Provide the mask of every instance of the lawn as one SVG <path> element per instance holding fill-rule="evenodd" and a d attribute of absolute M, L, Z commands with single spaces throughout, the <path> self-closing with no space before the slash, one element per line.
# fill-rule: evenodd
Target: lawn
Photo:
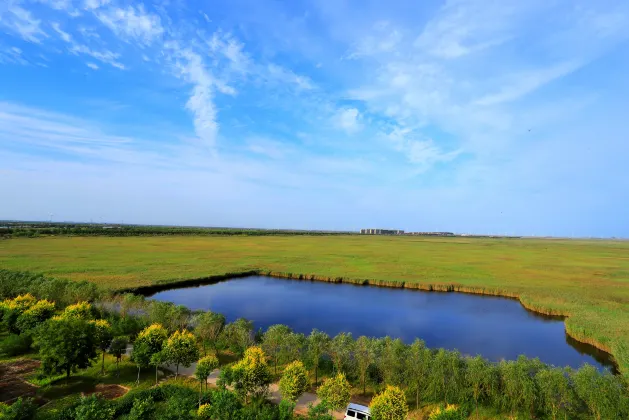
<path fill-rule="evenodd" d="M 372 279 L 391 282 L 403 282 L 407 285 L 458 285 L 465 289 L 498 291 L 505 294 L 518 296 L 527 307 L 550 313 L 561 313 L 569 316 L 565 326 L 572 336 L 611 352 L 616 357 L 622 372 L 629 375 L 629 242 L 586 240 L 445 238 L 354 236 L 163 237 L 55 237 L 31 239 L 15 239 L 0 241 L 0 268 L 25 270 L 78 280 L 89 280 L 114 290 L 252 270 L 259 270 L 358 279 Z"/>

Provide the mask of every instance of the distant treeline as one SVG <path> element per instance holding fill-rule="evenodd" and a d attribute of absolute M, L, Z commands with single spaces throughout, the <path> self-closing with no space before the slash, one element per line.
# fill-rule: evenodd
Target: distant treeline
<path fill-rule="evenodd" d="M 244 236 L 291 235 L 342 235 L 353 234 L 353 232 L 298 230 L 230 228 L 162 226 L 111 224 L 58 223 L 36 222 L 0 222 L 0 237 L 30 237 L 64 235 L 85 236 L 149 236 L 188 235 L 192 236 L 201 235 Z"/>

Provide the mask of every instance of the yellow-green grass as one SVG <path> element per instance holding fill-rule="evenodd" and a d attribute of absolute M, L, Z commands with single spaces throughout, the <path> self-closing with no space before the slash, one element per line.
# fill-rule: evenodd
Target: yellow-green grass
<path fill-rule="evenodd" d="M 576 339 L 592 344 L 614 355 L 622 372 L 629 375 L 629 242 L 586 240 L 443 238 L 356 236 L 333 236 L 311 237 L 280 236 L 230 237 L 56 237 L 32 239 L 15 239 L 0 241 L 0 268 L 25 270 L 78 280 L 90 280 L 110 289 L 116 290 L 252 270 L 299 274 L 314 274 L 322 278 L 371 279 L 413 287 L 444 286 L 454 284 L 462 291 L 495 293 L 518 297 L 526 307 L 542 312 L 569 315 L 566 324 L 568 333 Z"/>

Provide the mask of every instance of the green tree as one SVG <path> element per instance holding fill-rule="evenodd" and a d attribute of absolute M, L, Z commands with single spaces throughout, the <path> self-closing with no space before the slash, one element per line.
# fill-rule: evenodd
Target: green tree
<path fill-rule="evenodd" d="M 356 342 L 354 355 L 356 362 L 359 378 L 361 382 L 364 395 L 366 392 L 366 381 L 369 367 L 370 367 L 374 360 L 373 340 L 365 336 L 360 336 Z"/>
<path fill-rule="evenodd" d="M 162 350 L 156 353 L 152 354 L 150 361 L 150 365 L 155 367 L 155 383 L 157 386 L 158 382 L 158 370 L 161 366 L 169 361 L 168 356 L 166 349 L 162 349 Z"/>
<path fill-rule="evenodd" d="M 92 307 L 90 303 L 86 302 L 80 302 L 66 307 L 63 312 L 62 317 L 67 318 L 76 318 L 80 319 L 89 320 L 93 318 L 92 311 Z"/>
<path fill-rule="evenodd" d="M 211 403 L 207 412 L 206 413 L 211 420 L 236 420 L 240 418 L 240 410 L 242 406 L 237 396 L 233 393 L 226 389 L 222 389 L 212 393 L 211 398 Z"/>
<path fill-rule="evenodd" d="M 344 372 L 349 373 L 351 367 L 350 363 L 355 343 L 350 333 L 341 332 L 332 339 L 328 348 L 328 353 L 333 362 L 334 368 L 336 373 Z"/>
<path fill-rule="evenodd" d="M 199 398 L 201 398 L 201 394 L 203 389 L 203 384 L 205 384 L 207 389 L 207 379 L 213 371 L 219 366 L 219 362 L 216 356 L 212 355 L 208 355 L 200 359 L 197 363 L 195 371 L 195 375 L 196 379 L 200 381 L 200 394 Z"/>
<path fill-rule="evenodd" d="M 317 390 L 317 395 L 328 408 L 334 410 L 340 410 L 346 407 L 349 402 L 351 395 L 351 387 L 346 378 L 344 373 L 338 373 L 335 377 L 327 378 Z"/>
<path fill-rule="evenodd" d="M 536 372 L 541 366 L 538 360 L 534 359 L 530 360 L 521 355 L 516 361 L 504 361 L 500 363 L 501 380 L 504 399 L 503 405 L 507 408 L 510 408 L 512 415 L 517 409 L 527 410 L 532 413 L 534 409 L 537 395 L 536 385 L 534 379 Z"/>
<path fill-rule="evenodd" d="M 410 347 L 409 347 L 404 369 L 405 382 L 407 383 L 409 388 L 415 395 L 416 408 L 419 408 L 420 393 L 427 388 L 428 378 L 430 374 L 430 368 L 432 361 L 432 352 L 427 348 L 422 340 L 416 339 Z"/>
<path fill-rule="evenodd" d="M 271 325 L 263 335 L 261 347 L 264 351 L 274 362 L 274 371 L 277 375 L 277 370 L 278 360 L 282 352 L 282 348 L 285 346 L 289 336 L 291 335 L 292 331 L 289 327 L 281 324 L 274 325 Z"/>
<path fill-rule="evenodd" d="M 136 383 L 139 383 L 140 374 L 141 368 L 146 368 L 152 365 L 152 361 L 153 355 L 162 351 L 165 345 L 168 335 L 166 330 L 161 324 L 152 324 L 140 332 L 134 343 L 132 355 L 132 359 L 136 364 L 138 368 L 138 374 Z"/>
<path fill-rule="evenodd" d="M 406 397 L 403 391 L 399 387 L 389 385 L 383 392 L 374 397 L 370 405 L 370 412 L 374 420 L 405 420 L 408 413 L 408 407 L 406 401 Z"/>
<path fill-rule="evenodd" d="M 475 358 L 468 359 L 466 371 L 465 371 L 467 387 L 474 401 L 476 410 L 478 413 L 478 402 L 489 397 L 497 386 L 497 378 L 491 364 L 486 360 L 480 356 L 473 357 Z"/>
<path fill-rule="evenodd" d="M 82 397 L 78 406 L 76 406 L 74 420 L 113 420 L 115 415 L 115 409 L 111 403 L 103 398 L 96 394 L 91 395 L 86 397 Z"/>
<path fill-rule="evenodd" d="M 113 337 L 109 350 L 110 354 L 116 358 L 116 372 L 119 377 L 119 362 L 121 361 L 122 357 L 126 352 L 126 350 L 128 343 L 128 337 L 124 336 Z"/>
<path fill-rule="evenodd" d="M 284 371 L 280 380 L 279 386 L 280 392 L 283 398 L 291 402 L 295 403 L 300 396 L 307 391 L 309 381 L 308 378 L 308 372 L 301 361 L 294 361 L 287 366 Z"/>
<path fill-rule="evenodd" d="M 100 319 L 99 320 L 89 321 L 94 325 L 95 329 L 96 337 L 95 337 L 98 348 L 102 351 L 102 357 L 101 374 L 104 374 L 104 368 L 105 354 L 107 350 L 111 344 L 113 337 L 112 329 L 109 323 L 106 320 Z"/>
<path fill-rule="evenodd" d="M 10 405 L 10 406 L 0 402 L 0 419 L 5 420 L 30 420 L 35 418 L 37 410 L 37 405 L 33 403 L 33 399 L 29 398 L 24 399 L 20 397 Z"/>
<path fill-rule="evenodd" d="M 304 334 L 292 332 L 287 338 L 284 346 L 282 346 L 280 355 L 280 359 L 282 363 L 289 363 L 297 360 L 301 360 L 306 346 L 306 338 Z"/>
<path fill-rule="evenodd" d="M 202 344 L 205 356 L 207 354 L 205 345 L 209 343 L 212 349 L 216 350 L 216 343 L 225 326 L 226 321 L 224 315 L 209 311 L 199 314 L 195 319 L 195 325 L 194 332 Z"/>
<path fill-rule="evenodd" d="M 119 296 L 118 300 L 120 311 L 120 316 L 125 319 L 129 312 L 133 311 L 135 309 L 139 308 L 142 304 L 144 300 L 143 296 L 130 293 L 126 293 Z"/>
<path fill-rule="evenodd" d="M 578 397 L 583 401 L 589 412 L 596 420 L 621 418 L 620 414 L 623 404 L 622 400 L 627 398 L 626 389 L 623 385 L 620 378 L 617 378 L 609 372 L 599 373 L 595 368 L 587 363 L 572 375 L 572 379 L 574 383 L 574 388 Z"/>
<path fill-rule="evenodd" d="M 307 415 L 307 420 L 334 420 L 334 417 L 330 414 L 330 410 L 327 405 L 323 403 L 320 403 L 316 405 L 309 404 Z"/>
<path fill-rule="evenodd" d="M 329 347 L 330 342 L 330 338 L 327 334 L 316 329 L 313 329 L 307 339 L 307 352 L 308 358 L 312 364 L 314 368 L 315 372 L 315 385 L 319 384 L 318 383 L 318 369 L 321 358 L 327 351 Z"/>
<path fill-rule="evenodd" d="M 35 341 L 40 350 L 43 371 L 48 374 L 55 373 L 65 373 L 68 379 L 73 370 L 89 367 L 97 356 L 96 351 L 97 347 L 95 325 L 79 318 L 60 318 L 54 317 L 37 328 Z"/>
<path fill-rule="evenodd" d="M 244 357 L 232 367 L 230 381 L 233 385 L 236 392 L 243 397 L 246 404 L 250 396 L 254 396 L 261 397 L 267 394 L 269 386 L 271 382 L 271 375 L 266 360 L 266 356 L 261 348 L 253 346 L 245 350 Z"/>
<path fill-rule="evenodd" d="M 16 321 L 16 327 L 22 334 L 31 332 L 40 324 L 51 318 L 54 314 L 55 310 L 55 303 L 47 300 L 38 300 L 36 303 L 19 315 Z"/>
<path fill-rule="evenodd" d="M 168 361 L 174 363 L 176 367 L 176 374 L 175 379 L 178 375 L 179 364 L 185 367 L 188 367 L 199 358 L 199 354 L 194 335 L 186 330 L 176 331 L 168 338 L 165 346 L 165 350 Z"/>
<path fill-rule="evenodd" d="M 384 383 L 388 385 L 398 385 L 402 383 L 404 379 L 404 362 L 406 359 L 407 346 L 399 339 L 392 340 L 389 336 L 377 341 L 376 347 L 378 355 L 378 366 L 384 380 Z"/>
<path fill-rule="evenodd" d="M 535 378 L 540 395 L 540 404 L 546 414 L 548 414 L 555 420 L 559 417 L 568 418 L 569 413 L 574 401 L 573 393 L 569 381 L 569 373 L 564 369 L 551 367 L 547 367 L 538 371 Z"/>
<path fill-rule="evenodd" d="M 35 297 L 28 293 L 23 295 L 20 295 L 13 299 L 8 299 L 3 301 L 1 306 L 2 310 L 2 321 L 3 327 L 11 333 L 19 333 L 20 331 L 17 325 L 17 321 L 22 314 L 35 305 L 37 301 Z"/>
<path fill-rule="evenodd" d="M 253 323 L 250 321 L 243 318 L 240 318 L 235 321 L 226 325 L 224 329 L 223 334 L 227 342 L 233 351 L 240 355 L 244 354 L 246 349 L 254 344 Z"/>

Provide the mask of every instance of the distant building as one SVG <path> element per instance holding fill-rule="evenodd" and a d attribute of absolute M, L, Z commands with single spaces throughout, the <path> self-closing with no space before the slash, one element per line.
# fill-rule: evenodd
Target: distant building
<path fill-rule="evenodd" d="M 399 230 L 379 229 L 361 229 L 360 232 L 361 234 L 378 235 L 400 235 L 404 234 L 404 230 Z"/>

